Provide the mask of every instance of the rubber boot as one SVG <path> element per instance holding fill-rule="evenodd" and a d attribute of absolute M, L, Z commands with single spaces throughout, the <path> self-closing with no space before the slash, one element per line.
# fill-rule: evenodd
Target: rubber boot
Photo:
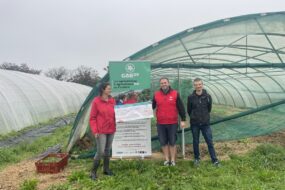
<path fill-rule="evenodd" d="M 93 162 L 93 166 L 90 174 L 90 178 L 93 180 L 96 180 L 97 178 L 97 174 L 96 174 L 98 169 L 100 165 L 100 160 L 94 160 Z"/>
<path fill-rule="evenodd" d="M 109 175 L 110 176 L 114 175 L 112 171 L 109 169 L 110 157 L 104 157 L 103 172 L 105 175 Z"/>

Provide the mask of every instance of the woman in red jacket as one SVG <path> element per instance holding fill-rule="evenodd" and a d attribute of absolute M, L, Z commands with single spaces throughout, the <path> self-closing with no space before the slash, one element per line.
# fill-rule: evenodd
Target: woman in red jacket
<path fill-rule="evenodd" d="M 92 103 L 91 111 L 90 116 L 90 126 L 91 130 L 94 135 L 96 140 L 97 150 L 96 154 L 94 158 L 94 161 L 91 173 L 91 177 L 94 181 L 97 178 L 96 173 L 100 164 L 101 158 L 104 157 L 103 170 L 105 175 L 113 175 L 112 171 L 109 168 L 110 156 L 110 149 L 111 149 L 115 131 L 116 129 L 114 108 L 115 104 L 115 100 L 110 95 L 111 91 L 111 87 L 109 83 L 102 83 L 99 88 L 99 96 L 95 97 Z"/>

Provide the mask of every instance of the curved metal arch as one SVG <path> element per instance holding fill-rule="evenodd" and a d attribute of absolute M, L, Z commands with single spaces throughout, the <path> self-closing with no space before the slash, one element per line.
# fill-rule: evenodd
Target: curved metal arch
<path fill-rule="evenodd" d="M 226 90 L 226 91 L 234 104 L 235 105 L 237 105 L 233 98 L 233 97 L 229 91 L 228 92 L 227 88 L 225 88 L 221 82 L 217 81 L 216 82 L 220 84 L 219 86 Z M 218 90 L 220 94 L 222 94 L 225 103 L 228 102 L 224 96 L 221 90 L 216 86 L 211 83 L 211 85 L 213 85 L 217 90 L 217 92 Z M 207 75 L 208 77 L 208 73 L 201 71 L 193 71 L 192 73 L 194 72 L 196 76 L 198 76 L 196 75 L 201 76 L 201 75 L 195 73 L 203 73 L 206 77 Z M 227 82 L 227 84 L 228 84 L 234 89 L 235 89 L 240 96 L 241 100 L 243 100 L 242 97 L 236 88 L 231 84 Z M 219 104 L 220 102 L 218 97 L 219 97 L 215 92 L 216 99 L 218 100 Z M 183 76 L 190 76 L 191 79 L 191 74 L 187 75 L 185 75 L 185 73 L 180 74 Z M 209 82 L 211 80 L 207 80 L 207 78 L 205 77 L 206 78 L 202 80 Z M 218 78 L 220 77 L 214 76 Z M 210 88 L 208 85 L 206 86 Z M 214 91 L 213 89 L 212 91 Z M 245 103 L 244 104 L 245 106 Z"/>
<path fill-rule="evenodd" d="M 193 58 L 190 53 L 187 49 L 184 43 L 180 38 L 179 40 L 183 47 L 186 52 L 193 63 L 196 64 L 195 60 Z"/>
<path fill-rule="evenodd" d="M 269 52 L 267 51 L 273 52 L 271 48 L 261 46 L 253 45 L 245 45 L 247 46 L 239 44 L 233 45 L 221 45 L 215 44 L 203 43 L 199 43 L 207 46 L 203 46 L 192 48 L 187 49 L 190 50 L 197 50 L 209 48 L 216 47 L 223 47 L 236 49 L 245 50 L 247 49 L 253 51 L 261 52 L 265 53 L 263 52 Z M 276 51 L 283 54 L 284 53 L 285 53 L 284 51 L 281 51 L 279 50 L 284 48 L 279 48 L 277 49 L 276 50 Z"/>
<path fill-rule="evenodd" d="M 257 57 L 268 54 L 269 53 L 273 53 L 273 51 L 269 52 L 265 52 L 251 57 L 257 58 L 255 57 Z M 247 60 L 246 58 L 241 60 L 240 60 L 234 63 L 237 63 Z M 280 47 L 282 48 L 276 49 L 279 50 L 285 48 L 285 47 Z M 284 64 L 283 62 L 282 64 Z M 285 52 L 284 53 L 285 55 Z"/>
<path fill-rule="evenodd" d="M 191 54 L 192 59 L 195 59 L 195 56 L 205 55 L 204 57 L 200 58 L 196 58 L 195 62 L 191 61 L 194 63 L 196 62 L 196 64 L 198 60 L 204 59 L 210 55 L 228 55 L 242 57 L 245 58 L 241 60 L 252 59 L 259 61 L 267 63 L 269 63 L 270 62 L 261 59 L 255 58 L 259 56 L 247 56 L 239 54 L 220 53 L 219 54 L 215 53 L 206 53 L 208 54 L 203 53 L 197 54 Z M 163 63 L 174 60 L 182 58 L 187 58 L 185 57 L 189 58 L 189 54 L 188 56 L 182 56 L 169 59 L 164 60 L 157 63 Z M 222 62 L 222 60 L 225 61 L 232 62 L 234 63 L 238 61 L 234 61 L 226 59 L 220 59 Z M 160 56 L 157 58 L 152 60 L 155 61 L 153 62 L 160 60 L 160 59 L 165 56 Z M 270 48 L 271 51 L 269 52 L 263 53 L 265 54 L 273 52 Z M 217 60 L 217 57 L 216 59 L 213 60 Z M 239 49 L 238 47 L 237 49 Z M 174 53 L 173 55 L 175 55 Z M 190 59 L 186 59 L 188 60 Z"/>
<path fill-rule="evenodd" d="M 189 51 L 192 50 L 205 49 L 215 47 L 226 46 L 226 48 L 236 49 L 241 50 L 249 50 L 255 52 L 262 52 L 261 56 L 262 55 L 269 53 L 274 53 L 274 51 L 272 49 L 264 47 L 259 46 L 255 46 L 249 45 L 251 46 L 237 45 L 230 46 L 226 45 L 216 45 L 212 44 L 211 46 L 206 46 L 194 48 L 188 49 Z M 275 51 L 278 51 L 283 48 L 280 48 Z M 253 49 L 253 47 L 257 48 L 259 49 Z M 281 51 L 280 53 L 285 53 L 285 52 Z M 250 57 L 253 58 L 257 56 L 255 56 Z M 265 49 L 263 50 L 260 49 Z M 246 57 L 248 56 L 243 56 Z M 251 48 L 248 48 L 249 47 Z"/>
<path fill-rule="evenodd" d="M 219 105 L 220 103 L 218 96 L 214 90 L 213 91 L 211 87 L 208 88 L 213 92 L 213 94 L 218 101 Z M 220 93 L 221 94 L 223 93 L 218 90 Z M 168 74 L 171 75 L 171 73 Z M 163 69 L 163 68 L 162 67 L 162 69 Z M 182 75 L 183 75 L 183 74 L 182 73 Z M 191 77 L 190 78 L 191 80 Z"/>
<path fill-rule="evenodd" d="M 233 77 L 221 71 L 217 70 L 218 71 L 223 74 L 227 76 L 228 76 L 235 81 L 236 81 L 240 84 L 246 89 L 248 90 L 248 91 L 251 95 L 256 105 L 257 108 L 258 106 L 257 102 L 255 98 L 255 97 L 248 87 L 242 82 L 238 80 L 237 80 Z M 159 67 L 160 67 L 164 64 L 160 65 L 160 64 L 158 65 L 153 65 L 154 68 Z M 227 68 L 235 72 L 237 71 L 232 70 L 233 69 Z M 239 93 L 241 95 L 241 99 L 243 100 L 243 96 Z M 185 67 L 185 65 L 182 65 L 182 67 Z M 175 66 L 167 65 L 173 67 Z M 219 78 L 223 80 L 222 78 L 218 77 Z M 244 101 L 244 105 L 246 105 L 245 103 Z M 237 92 L 239 92 L 238 89 Z"/>
<path fill-rule="evenodd" d="M 248 36 L 245 36 L 247 35 L 243 36 L 235 40 L 228 44 L 228 46 L 233 44 L 237 42 L 246 37 Z M 221 46 L 221 48 L 211 53 L 212 54 L 214 54 L 226 48 L 225 46 Z M 203 56 L 202 60 L 204 58 Z M 205 57 L 207 57 L 206 55 Z M 198 58 L 198 60 L 199 60 L 199 59 Z"/>
<path fill-rule="evenodd" d="M 208 82 L 208 84 L 211 84 L 209 85 L 205 85 L 208 87 L 211 85 L 216 88 L 217 90 L 218 88 L 218 90 L 222 96 L 226 105 L 229 105 L 227 104 L 228 102 L 226 98 L 220 89 L 214 84 L 208 80 L 204 80 Z"/>
<path fill-rule="evenodd" d="M 186 57 L 188 56 L 182 56 L 184 57 L 179 57 L 171 59 L 165 61 L 167 61 L 171 60 L 169 61 L 171 62 L 166 62 L 164 61 L 160 62 L 155 62 L 158 64 L 162 64 L 175 63 L 179 63 L 181 61 L 186 61 L 190 59 L 180 59 L 181 58 Z M 225 61 L 226 62 L 234 63 L 233 61 L 226 59 L 211 58 L 211 60 Z M 202 64 L 205 62 L 197 62 L 196 60 L 196 64 Z M 174 60 L 176 59 L 178 58 L 180 58 L 178 59 L 180 60 Z"/>
<path fill-rule="evenodd" d="M 252 59 L 265 63 L 270 63 L 270 62 L 260 59 L 255 58 L 255 57 L 239 55 L 235 54 L 227 54 L 223 53 L 215 54 L 209 54 L 202 53 L 198 54 L 192 54 L 192 56 L 195 60 L 195 56 L 200 56 L 207 55 L 205 56 L 213 55 L 229 55 L 237 57 L 242 57 L 248 59 Z M 177 57 L 169 59 L 168 59 L 158 62 L 155 63 L 162 63 L 160 64 L 175 62 L 175 60 L 177 61 L 181 61 L 181 58 L 188 58 L 188 59 L 185 60 L 189 60 L 189 59 L 188 56 L 179 56 L 181 57 Z M 236 61 L 234 61 L 227 59 L 214 58 L 210 58 L 210 60 L 224 61 L 230 63 L 236 63 Z M 209 60 L 209 58 L 207 59 L 206 57 L 204 58 L 196 58 L 199 60 L 204 60 L 202 59 L 206 60 Z M 204 63 L 202 62 L 200 62 L 196 61 L 196 64 L 200 63 Z M 154 60 L 153 60 L 154 62 L 156 61 Z M 178 59 L 180 60 L 177 60 Z"/>
<path fill-rule="evenodd" d="M 240 54 L 224 53 L 217 53 L 213 54 L 210 53 L 206 54 L 192 54 L 192 56 L 200 55 L 198 56 L 203 55 L 211 56 L 214 55 L 229 55 L 235 57 L 243 57 L 256 60 L 266 63 L 270 63 L 270 62 L 260 59 L 254 58 L 250 56 L 245 56 Z M 201 59 L 206 59 L 206 57 L 204 58 L 198 58 Z M 234 61 L 228 61 L 231 62 L 236 62 Z M 214 58 L 216 59 L 217 59 L 219 58 Z M 212 59 L 213 59 L 213 58 L 209 58 Z"/>
<path fill-rule="evenodd" d="M 209 43 L 205 43 L 192 41 L 190 42 L 198 44 L 205 46 L 203 46 L 192 48 L 187 49 L 187 51 L 197 50 L 211 48 L 219 47 L 221 48 L 215 51 L 216 52 L 223 50 L 225 48 L 239 49 L 244 50 L 249 48 L 249 50 L 253 51 L 266 52 L 266 50 L 268 50 L 273 53 L 284 53 L 284 52 L 277 49 L 270 48 L 261 46 L 253 45 L 243 45 L 239 44 L 233 45 L 233 44 L 246 37 L 251 36 L 259 36 L 264 35 L 262 36 L 266 35 L 264 34 L 254 33 L 256 34 L 243 34 L 246 36 L 243 36 L 240 38 L 226 45 L 222 45 Z M 285 34 L 272 34 L 272 36 L 274 36 L 285 37 Z M 265 33 L 267 34 L 269 33 Z M 245 47 L 247 48 L 244 48 Z"/>
<path fill-rule="evenodd" d="M 218 97 L 219 97 L 216 92 L 217 91 L 213 90 L 214 89 L 210 86 L 206 85 L 208 89 L 212 92 L 212 95 L 214 95 L 218 102 L 218 104 L 222 104 L 221 103 Z M 215 87 L 220 94 L 222 94 L 223 97 L 223 93 L 215 86 Z M 189 75 L 190 77 L 191 80 L 191 75 Z M 181 74 L 184 75 L 185 77 L 185 74 Z M 197 76 L 197 74 L 194 75 Z"/>
<path fill-rule="evenodd" d="M 210 63 L 212 64 L 207 63 L 197 64 L 189 64 L 189 62 L 175 62 L 177 63 L 167 63 L 163 64 L 157 63 L 152 63 L 151 66 L 152 69 L 161 68 L 167 68 L 176 67 L 174 66 L 178 63 L 184 68 L 193 68 L 197 69 L 201 68 L 214 69 L 220 69 L 241 68 L 281 68 L 285 68 L 285 66 L 284 64 L 276 63 L 267 64 L 257 63 L 252 63 L 251 65 L 241 64 L 231 63 L 233 64 Z"/>
<path fill-rule="evenodd" d="M 271 104 L 272 102 L 272 101 L 266 90 L 265 90 L 263 86 L 261 86 L 259 82 L 254 79 L 254 78 L 247 75 L 246 77 L 250 78 L 250 79 L 256 83 L 264 92 L 267 96 L 270 102 Z M 237 69 L 231 69 L 233 70 L 239 73 L 240 73 L 240 74 L 245 76 L 245 74 L 241 72 L 236 70 Z"/>
<path fill-rule="evenodd" d="M 255 70 L 260 73 L 261 73 L 272 80 L 277 86 L 279 86 L 282 91 L 285 92 L 285 88 L 283 86 L 282 87 L 278 81 L 269 75 L 260 70 L 256 68 L 250 68 Z"/>
<path fill-rule="evenodd" d="M 148 54 L 146 54 L 142 57 L 144 57 L 154 56 L 162 52 L 166 51 L 171 50 L 177 47 L 182 47 L 180 48 L 185 50 L 185 48 L 183 48 L 183 46 L 181 42 L 180 43 L 179 39 L 176 40 L 178 44 L 174 43 L 176 44 L 169 44 L 168 43 L 169 47 L 164 47 Z"/>
<path fill-rule="evenodd" d="M 250 90 L 244 83 L 240 81 L 235 79 L 235 78 L 230 75 L 226 74 L 226 73 L 219 70 L 214 70 L 224 75 L 229 77 L 235 81 L 241 84 L 241 86 L 242 86 L 246 89 L 248 90 L 252 97 L 256 105 L 257 107 L 258 105 L 254 95 L 253 94 Z M 225 79 L 218 77 L 220 76 L 215 76 L 221 80 L 226 81 L 227 81 L 227 83 L 231 85 L 235 90 L 236 88 L 236 90 L 240 96 L 240 97 L 243 101 L 245 107 L 246 107 L 246 104 L 244 100 L 243 99 L 243 97 L 237 88 L 235 87 L 226 80 L 223 80 Z M 231 68 L 230 70 L 232 70 Z"/>
<path fill-rule="evenodd" d="M 214 81 L 220 84 L 218 85 L 223 88 L 225 90 L 232 101 L 235 107 L 236 105 L 237 107 L 237 105 L 233 97 L 232 93 L 230 93 L 230 91 L 225 87 L 224 86 L 221 82 L 217 81 Z M 226 83 L 232 87 L 232 88 L 236 90 L 239 95 L 241 96 L 241 100 L 243 100 L 242 97 L 235 87 L 231 84 L 226 81 Z M 209 82 L 212 80 L 205 80 Z M 227 104 L 225 105 L 229 105 L 231 104 Z M 227 99 L 226 97 L 225 99 Z M 226 100 L 225 102 L 227 102 Z"/>
<path fill-rule="evenodd" d="M 215 98 L 216 99 L 218 104 L 222 104 L 221 103 L 216 93 L 212 88 L 213 87 L 211 87 L 207 85 L 206 86 L 207 90 L 209 90 L 209 92 L 213 98 L 214 96 Z"/>
<path fill-rule="evenodd" d="M 268 42 L 272 48 L 274 52 L 279 59 L 282 64 L 283 62 L 283 61 L 279 54 L 277 53 L 275 47 L 274 46 L 268 37 L 266 32 L 264 30 L 262 26 L 256 18 L 253 19 L 255 20 L 257 24 L 260 28 Z"/>
<path fill-rule="evenodd" d="M 248 78 L 255 82 L 263 91 L 266 95 L 270 103 L 272 103 L 272 101 L 266 90 L 265 90 L 263 86 L 258 83 L 253 77 L 249 76 L 246 77 Z M 256 105 L 257 107 L 258 105 L 256 99 L 252 92 L 247 88 L 254 98 Z M 242 75 L 244 75 L 244 73 L 242 73 L 239 71 L 233 68 L 230 69 Z M 225 72 L 224 74 L 226 75 Z M 221 72 L 220 70 L 219 72 Z M 228 74 L 227 76 L 229 76 Z M 238 81 L 237 79 L 236 81 Z"/>
<path fill-rule="evenodd" d="M 188 50 L 193 50 L 193 51 L 197 50 L 201 50 L 202 48 L 202 50 L 210 48 L 222 47 L 229 48 L 234 50 L 238 49 L 236 50 L 248 50 L 256 52 L 260 52 L 264 53 L 265 52 L 267 53 L 268 51 L 266 51 L 266 48 L 263 48 L 264 50 L 257 49 L 247 48 L 250 47 L 250 46 L 248 46 L 246 48 L 242 45 L 231 45 L 233 46 L 225 45 L 220 45 L 210 44 L 212 45 L 208 44 L 210 45 L 206 44 L 209 46 L 195 47 L 197 48 L 191 48 Z M 251 46 L 252 47 L 259 47 L 257 46 Z M 270 49 L 272 53 L 272 50 L 270 48 L 269 51 L 270 51 Z"/>
<path fill-rule="evenodd" d="M 223 98 L 225 103 L 227 103 L 227 100 L 222 92 L 216 85 L 212 84 L 209 84 L 216 88 L 219 93 L 221 94 Z M 217 100 L 219 103 L 220 105 L 219 97 L 218 99 L 219 95 L 218 97 L 213 89 L 212 91 L 212 89 L 209 85 L 205 85 L 215 94 Z M 182 74 L 180 75 L 185 76 L 185 73 L 184 75 Z M 179 64 L 176 65 L 179 66 Z"/>
<path fill-rule="evenodd" d="M 229 33 L 225 34 L 221 32 L 219 34 L 217 33 L 214 35 L 209 35 L 206 37 L 200 37 L 202 36 L 206 33 L 210 31 L 210 33 L 212 29 L 208 29 L 210 30 L 202 31 L 201 30 L 199 37 L 198 37 L 191 39 L 187 39 L 192 35 L 184 36 L 182 38 L 186 43 L 192 42 L 204 44 L 200 42 L 201 39 L 205 39 L 207 40 L 209 39 L 222 37 L 227 36 L 234 36 L 238 37 L 239 36 L 254 35 L 258 36 L 266 34 L 269 36 L 273 36 L 284 37 L 285 35 L 284 33 L 266 32 L 256 30 L 255 32 L 243 32 L 235 33 L 237 32 Z M 240 28 L 244 27 L 246 25 L 252 25 L 247 23 L 242 23 L 242 25 L 240 25 Z M 196 33 L 199 34 L 199 32 Z M 236 40 L 239 41 L 239 39 Z M 203 35 L 202 33 L 203 31 Z"/>
<path fill-rule="evenodd" d="M 239 47 L 245 47 L 243 46 L 245 45 L 231 45 L 233 46 L 228 45 L 224 45 L 206 44 L 210 46 L 204 47 L 200 47 L 187 49 L 186 50 L 184 46 L 184 49 L 186 53 L 193 50 L 198 49 L 204 49 L 214 47 L 224 47 L 214 52 L 217 52 L 225 48 L 226 47 L 230 48 L 247 50 L 249 48 L 247 47 L 258 48 L 260 49 L 250 49 L 248 50 L 255 51 L 260 51 L 264 53 L 258 55 L 252 56 L 245 56 L 238 54 L 231 54 L 235 56 L 241 56 L 245 58 L 238 61 L 233 61 L 236 63 L 249 59 L 252 59 L 257 60 L 262 62 L 266 62 L 265 60 L 261 59 L 256 59 L 256 57 L 270 53 L 276 53 L 270 48 L 258 46 L 245 46 L 246 48 L 236 48 Z M 188 56 L 179 56 L 181 57 L 177 57 L 165 60 L 160 62 L 161 63 L 166 62 L 171 60 L 175 60 L 181 58 L 186 57 Z M 198 55 L 206 55 L 203 57 L 206 57 L 210 55 L 208 54 L 194 54 L 189 58 L 191 59 L 193 63 L 195 63 L 195 61 L 193 62 L 193 56 Z M 240 38 L 229 44 L 232 44 L 241 39 L 244 38 L 243 36 L 242 38 Z M 274 50 L 280 52 L 281 49 L 283 49 L 282 47 Z M 160 58 L 164 56 L 159 56 L 156 60 L 162 59 Z M 231 62 L 231 61 L 226 59 L 223 61 L 226 61 Z M 202 58 L 197 58 L 197 60 L 204 59 Z M 259 50 L 261 49 L 264 49 L 264 51 Z M 281 53 L 285 53 L 285 52 L 282 51 Z M 279 36 L 284 36 L 280 34 Z M 214 53 L 210 53 L 213 55 L 214 55 Z M 268 50 L 270 51 L 265 51 Z M 189 57 L 189 52 L 188 55 Z M 227 55 L 229 54 L 224 54 Z M 177 44 L 176 46 L 178 46 Z M 187 60 L 189 60 L 188 58 Z M 268 61 L 267 63 L 269 63 Z M 183 44 L 182 45 L 183 47 Z"/>
<path fill-rule="evenodd" d="M 237 105 L 232 95 L 227 88 L 225 88 L 221 82 L 217 81 L 214 82 L 218 82 L 223 89 L 225 89 L 228 94 L 231 98 L 233 103 L 234 103 L 234 106 L 238 106 Z M 223 81 L 226 83 L 234 89 L 235 89 L 235 91 L 239 94 L 240 98 L 243 102 L 243 103 L 245 107 L 245 103 L 242 96 L 236 87 L 234 86 L 226 80 Z M 201 71 L 192 71 L 195 72 L 203 73 L 206 75 L 204 76 L 208 75 L 208 73 Z M 221 81 L 221 78 L 215 75 L 215 77 L 219 78 Z M 208 79 L 204 80 L 209 82 L 211 80 L 206 80 Z M 220 72 L 219 70 L 218 72 Z M 225 73 L 224 75 L 226 75 Z M 221 91 L 220 92 L 221 94 Z"/>
<path fill-rule="evenodd" d="M 229 25 L 235 23 L 253 19 L 260 18 L 264 15 L 261 14 L 250 14 L 252 15 L 247 15 L 235 17 L 228 19 L 225 23 L 225 19 L 198 26 L 191 29 L 190 30 L 188 29 L 157 42 L 155 45 L 151 45 L 124 59 L 125 60 L 132 60 L 137 59 L 148 52 L 154 51 L 165 45 L 169 44 L 179 38 L 182 38 L 189 35 L 200 32 L 215 28 Z M 267 17 L 271 16 L 278 15 L 284 16 L 285 12 L 283 11 L 281 12 L 266 13 Z"/>
<path fill-rule="evenodd" d="M 236 81 L 246 88 L 251 95 L 256 105 L 257 108 L 258 106 L 257 101 L 255 97 L 251 91 L 247 86 L 247 85 L 242 82 L 239 80 L 237 80 L 230 75 L 225 74 L 225 73 L 218 70 L 216 70 L 228 76 Z M 226 68 L 228 69 L 238 73 L 241 73 L 237 71 L 232 68 Z M 246 76 L 246 78 L 251 78 L 252 80 L 252 77 L 250 77 Z M 242 75 L 244 76 L 246 75 Z"/>
<path fill-rule="evenodd" d="M 243 73 L 236 70 L 235 69 L 226 67 L 226 68 L 231 70 L 235 72 L 236 74 L 240 74 L 246 77 L 247 78 L 251 79 L 253 81 L 263 90 L 267 97 L 270 102 L 272 102 L 272 100 L 265 89 L 256 81 L 253 77 L 247 76 Z M 235 81 L 239 81 L 237 82 L 241 84 L 241 85 L 245 87 L 251 95 L 256 105 L 257 106 L 258 106 L 257 101 L 254 95 L 253 94 L 246 85 L 242 82 L 238 80 L 236 80 L 233 76 L 232 78 L 232 74 L 230 75 L 223 72 L 219 70 L 214 70 L 221 73 L 229 77 Z M 166 68 L 166 66 L 171 68 L 173 67 L 177 68 L 173 64 L 167 63 L 169 64 L 158 64 L 152 65 L 153 68 L 157 68 L 161 67 L 162 68 Z M 181 68 L 190 68 L 193 66 L 181 63 Z M 208 67 L 205 65 L 196 65 L 199 66 L 199 67 L 195 67 L 197 70 L 200 66 L 201 68 Z M 229 82 L 225 80 L 227 83 L 235 89 L 236 89 L 232 84 L 228 83 Z M 241 98 L 243 97 L 238 90 L 236 90 Z M 281 87 L 279 83 L 278 85 L 278 82 L 275 82 L 277 85 Z M 254 67 L 248 67 L 251 68 L 256 68 Z M 276 80 L 271 77 L 272 79 L 276 81 Z M 222 78 L 218 77 L 219 78 L 223 80 Z M 271 76 L 266 75 L 269 77 Z M 271 64 L 267 65 L 270 66 L 270 65 Z M 281 66 L 285 64 L 280 65 Z M 244 104 L 245 106 L 245 101 Z M 199 72 L 201 72 L 200 70 Z"/>

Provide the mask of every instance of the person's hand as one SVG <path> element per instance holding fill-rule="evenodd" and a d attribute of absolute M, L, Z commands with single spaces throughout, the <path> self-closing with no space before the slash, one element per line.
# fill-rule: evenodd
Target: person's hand
<path fill-rule="evenodd" d="M 99 134 L 97 133 L 93 135 L 96 137 L 94 138 L 98 138 L 99 136 Z"/>
<path fill-rule="evenodd" d="M 180 124 L 180 126 L 182 129 L 186 128 L 186 122 L 185 121 L 181 121 Z"/>

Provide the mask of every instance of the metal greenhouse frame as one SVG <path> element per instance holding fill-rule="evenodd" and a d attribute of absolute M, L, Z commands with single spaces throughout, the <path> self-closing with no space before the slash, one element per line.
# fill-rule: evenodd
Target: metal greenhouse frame
<path fill-rule="evenodd" d="M 178 80 L 179 84 L 184 81 L 191 80 L 197 77 L 203 79 L 205 88 L 212 96 L 214 104 L 228 106 L 243 109 L 239 113 L 223 117 L 211 122 L 215 125 L 213 128 L 218 140 L 224 140 L 241 138 L 271 133 L 271 132 L 281 130 L 284 122 L 285 102 L 285 12 L 276 12 L 272 13 L 255 14 L 219 20 L 211 23 L 188 29 L 151 45 L 123 60 L 128 61 L 146 60 L 152 63 L 151 73 L 153 86 L 158 82 L 159 78 L 163 76 L 169 78 L 171 82 Z M 69 142 L 69 151 L 75 142 L 85 134 L 88 128 L 88 113 L 92 99 L 98 94 L 98 90 L 96 86 L 89 95 L 82 106 L 76 118 Z M 262 123 L 258 122 L 251 118 L 252 114 L 257 114 L 261 118 L 270 117 Z M 153 147 L 157 149 L 158 145 L 154 143 L 158 138 L 154 134 L 153 138 Z M 102 81 L 108 81 L 110 75 L 106 74 Z M 189 136 L 189 128 L 184 134 Z M 191 142 L 189 137 L 187 143 Z M 274 117 L 274 122 L 270 121 Z"/>

